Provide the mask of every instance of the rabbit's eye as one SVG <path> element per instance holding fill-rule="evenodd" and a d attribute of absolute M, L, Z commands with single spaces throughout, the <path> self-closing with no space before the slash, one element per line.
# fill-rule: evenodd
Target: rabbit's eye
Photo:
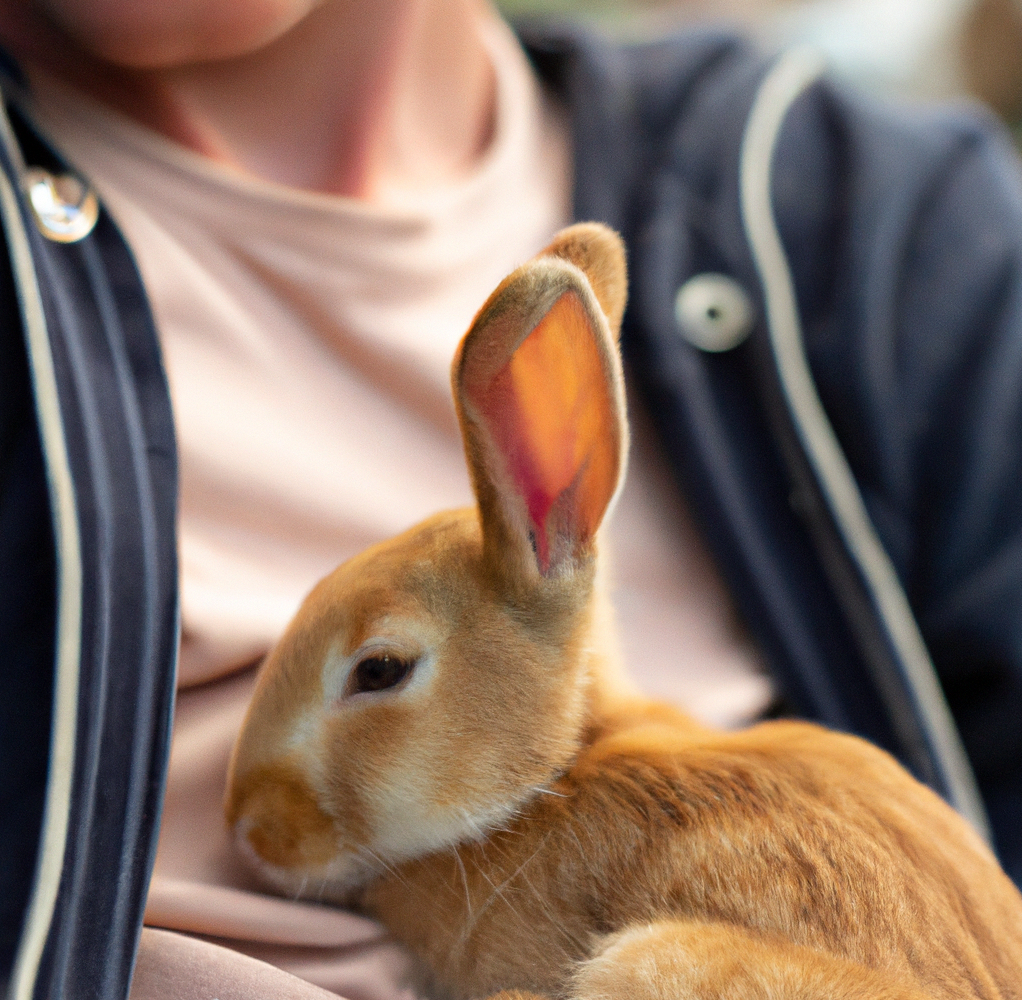
<path fill-rule="evenodd" d="M 380 656 L 373 656 L 361 661 L 355 668 L 349 678 L 345 692 L 346 696 L 365 692 L 379 691 L 398 685 L 410 674 L 414 666 L 414 660 L 404 660 L 385 654 Z"/>

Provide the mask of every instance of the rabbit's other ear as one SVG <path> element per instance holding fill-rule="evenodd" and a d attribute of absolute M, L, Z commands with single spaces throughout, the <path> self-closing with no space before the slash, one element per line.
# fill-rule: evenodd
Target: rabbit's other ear
<path fill-rule="evenodd" d="M 627 300 L 627 271 L 624 245 L 619 235 L 611 229 L 599 223 L 586 222 L 573 225 L 559 232 L 549 246 L 544 249 L 539 256 L 554 256 L 568 261 L 584 272 L 607 319 L 610 331 L 615 341 L 619 341 L 621 324 Z"/>
<path fill-rule="evenodd" d="M 627 429 L 620 359 L 606 317 L 583 271 L 557 255 L 542 255 L 508 276 L 486 303 L 463 340 L 454 361 L 452 377 L 455 400 L 481 516 L 486 559 L 501 580 L 515 588 L 579 569 L 594 555 L 594 537 L 623 477 L 627 444 Z M 589 255 L 605 264 L 597 246 L 588 248 Z"/>

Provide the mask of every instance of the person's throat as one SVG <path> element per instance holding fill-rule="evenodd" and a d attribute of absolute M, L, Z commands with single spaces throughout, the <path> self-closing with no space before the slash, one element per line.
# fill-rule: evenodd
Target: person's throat
<path fill-rule="evenodd" d="M 424 3 L 413 0 L 384 0 L 367 9 L 346 0 L 335 0 L 318 8 L 287 34 L 259 52 L 234 60 L 167 71 L 166 83 L 203 152 L 263 178 L 296 187 L 376 201 L 392 190 L 434 186 L 461 177 L 475 165 L 492 136 L 495 97 L 492 67 L 482 39 L 481 20 L 493 14 L 473 0 Z"/>
<path fill-rule="evenodd" d="M 496 99 L 494 73 L 484 39 L 485 20 L 497 16 L 483 0 L 379 0 L 371 6 L 349 0 L 325 0 L 285 34 L 253 52 L 231 58 L 156 69 L 126 69 L 107 64 L 93 65 L 87 75 L 47 64 L 42 69 L 189 149 L 248 174 L 286 186 L 377 202 L 458 181 L 474 169 L 493 137 Z"/>

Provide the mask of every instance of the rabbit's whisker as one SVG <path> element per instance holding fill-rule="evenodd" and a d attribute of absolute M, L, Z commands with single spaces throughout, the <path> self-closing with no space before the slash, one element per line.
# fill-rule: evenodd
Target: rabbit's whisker
<path fill-rule="evenodd" d="M 468 920 L 470 925 L 474 923 L 472 901 L 467 877 L 467 873 L 464 862 L 456 845 L 452 850 L 452 852 L 459 868 L 465 892 L 466 907 L 468 915 Z"/>
<path fill-rule="evenodd" d="M 377 854 L 369 848 L 361 845 L 358 849 L 359 854 L 364 860 L 368 860 L 377 866 L 377 873 L 381 870 L 400 881 L 404 885 L 408 886 L 407 880 L 399 874 L 396 868 L 386 862 Z"/>

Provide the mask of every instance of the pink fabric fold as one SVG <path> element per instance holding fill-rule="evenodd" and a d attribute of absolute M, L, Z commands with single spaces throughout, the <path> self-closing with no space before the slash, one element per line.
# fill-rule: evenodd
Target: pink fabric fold
<path fill-rule="evenodd" d="M 162 930 L 143 928 L 129 1000 L 337 1000 L 338 994 L 319 987 L 266 963 L 202 940 Z"/>
<path fill-rule="evenodd" d="M 175 879 L 157 875 L 152 879 L 145 914 L 145 923 L 150 926 L 164 928 L 186 928 L 197 934 L 274 945 L 290 945 L 319 948 L 343 948 L 378 943 L 386 939 L 386 931 L 377 923 L 347 911 L 323 905 L 280 899 L 244 890 Z"/>

